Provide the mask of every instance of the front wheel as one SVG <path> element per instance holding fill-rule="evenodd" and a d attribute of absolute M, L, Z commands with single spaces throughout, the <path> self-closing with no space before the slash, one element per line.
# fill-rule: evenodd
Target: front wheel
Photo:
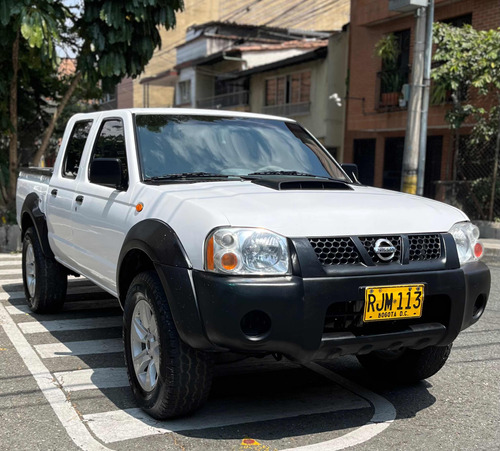
<path fill-rule="evenodd" d="M 26 299 L 31 310 L 36 313 L 42 313 L 53 312 L 61 309 L 65 299 L 67 288 L 67 274 L 65 268 L 61 265 L 53 258 L 48 257 L 44 254 L 36 232 L 34 228 L 30 227 L 26 232 L 23 239 L 22 262 L 22 267 L 23 283 Z"/>
<path fill-rule="evenodd" d="M 402 382 L 414 382 L 422 380 L 432 376 L 438 372 L 445 364 L 449 356 L 452 347 L 452 343 L 446 346 L 431 346 L 420 350 L 404 349 L 397 351 L 375 351 L 365 355 L 357 355 L 358 361 L 368 370 L 381 377 L 390 376 Z"/>
<path fill-rule="evenodd" d="M 186 415 L 195 411 L 206 401 L 210 390 L 212 377 L 212 358 L 206 353 L 193 349 L 182 341 L 178 334 L 169 309 L 167 299 L 158 276 L 153 270 L 138 274 L 133 280 L 127 294 L 124 315 L 124 336 L 125 358 L 131 388 L 140 407 L 153 417 L 161 420 Z"/>

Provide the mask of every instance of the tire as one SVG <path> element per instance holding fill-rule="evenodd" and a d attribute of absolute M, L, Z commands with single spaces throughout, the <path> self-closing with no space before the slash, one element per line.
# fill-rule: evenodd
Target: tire
<path fill-rule="evenodd" d="M 138 274 L 133 280 L 127 294 L 125 303 L 123 336 L 124 340 L 125 358 L 129 380 L 135 398 L 140 407 L 154 418 L 161 420 L 187 415 L 195 411 L 206 401 L 211 387 L 213 362 L 209 354 L 193 349 L 180 339 L 171 315 L 166 296 L 158 276 L 153 270 Z"/>
<path fill-rule="evenodd" d="M 66 296 L 67 286 L 67 273 L 64 267 L 53 258 L 46 257 L 43 251 L 36 232 L 34 228 L 30 226 L 24 235 L 22 255 L 23 283 L 26 299 L 31 310 L 36 313 L 46 313 L 58 311 L 62 308 Z"/>
<path fill-rule="evenodd" d="M 406 349 L 399 351 L 375 351 L 369 354 L 357 356 L 358 360 L 365 368 L 381 378 L 385 378 L 390 376 L 390 380 L 397 380 L 403 383 L 408 382 L 416 382 L 430 377 L 437 373 L 445 364 L 449 356 L 452 347 L 452 343 L 446 346 L 432 346 L 419 350 Z"/>

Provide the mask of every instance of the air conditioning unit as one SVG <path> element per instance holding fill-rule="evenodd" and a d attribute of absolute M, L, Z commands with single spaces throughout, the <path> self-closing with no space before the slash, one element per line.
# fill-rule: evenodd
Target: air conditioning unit
<path fill-rule="evenodd" d="M 421 7 L 428 7 L 428 0 L 389 0 L 389 10 L 399 12 L 410 12 L 415 10 Z"/>

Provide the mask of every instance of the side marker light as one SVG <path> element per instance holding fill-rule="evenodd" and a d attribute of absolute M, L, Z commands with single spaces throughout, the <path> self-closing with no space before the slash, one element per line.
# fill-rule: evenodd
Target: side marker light
<path fill-rule="evenodd" d="M 141 202 L 142 203 L 138 203 L 136 206 L 136 210 L 137 212 L 141 212 L 143 210 L 144 206 L 145 205 Z"/>
<path fill-rule="evenodd" d="M 483 247 L 481 243 L 477 242 L 474 247 L 474 254 L 476 258 L 480 258 L 483 254 Z"/>

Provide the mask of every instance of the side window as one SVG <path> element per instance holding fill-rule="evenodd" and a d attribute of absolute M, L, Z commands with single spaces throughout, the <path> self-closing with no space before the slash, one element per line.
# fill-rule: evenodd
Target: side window
<path fill-rule="evenodd" d="M 75 179 L 77 175 L 80 164 L 81 157 L 83 152 L 88 135 L 92 125 L 92 121 L 80 121 L 75 123 L 67 145 L 62 168 L 62 177 Z"/>
<path fill-rule="evenodd" d="M 124 135 L 123 124 L 120 119 L 111 119 L 103 122 L 98 136 L 95 143 L 91 161 L 98 158 L 117 158 L 121 160 L 122 166 L 122 181 L 124 187 L 128 186 L 128 168 L 127 164 L 125 140 Z"/>

